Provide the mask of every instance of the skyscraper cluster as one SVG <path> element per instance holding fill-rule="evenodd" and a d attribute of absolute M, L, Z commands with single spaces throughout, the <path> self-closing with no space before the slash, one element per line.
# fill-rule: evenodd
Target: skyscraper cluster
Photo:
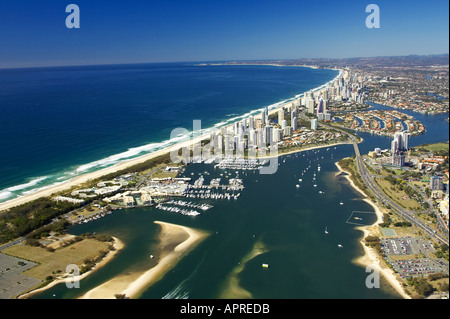
<path fill-rule="evenodd" d="M 403 132 L 397 132 L 394 134 L 394 138 L 391 144 L 391 148 L 392 154 L 393 154 L 398 151 L 407 151 L 409 148 L 409 133 Z"/>
<path fill-rule="evenodd" d="M 278 123 L 271 122 L 269 118 L 269 111 L 267 107 L 262 110 L 259 116 L 254 117 L 253 115 L 238 122 L 236 122 L 231 126 L 221 128 L 220 133 L 211 132 L 210 143 L 216 155 L 221 155 L 225 150 L 225 154 L 231 154 L 235 152 L 243 154 L 245 150 L 253 150 L 266 149 L 271 146 L 275 145 L 285 137 L 290 136 L 298 129 L 298 110 L 300 105 L 300 101 L 296 100 L 288 106 L 281 108 L 278 112 Z M 290 116 L 290 126 L 285 118 L 286 111 Z"/>

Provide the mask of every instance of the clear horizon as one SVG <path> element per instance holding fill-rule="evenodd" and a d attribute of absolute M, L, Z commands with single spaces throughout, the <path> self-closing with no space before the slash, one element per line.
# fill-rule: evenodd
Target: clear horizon
<path fill-rule="evenodd" d="M 91 66 L 124 65 L 156 64 L 173 63 L 214 63 L 243 62 L 247 61 L 251 62 L 260 61 L 287 61 L 292 60 L 313 59 L 317 60 L 324 59 L 341 59 L 364 58 L 373 58 L 392 57 L 415 56 L 439 56 L 450 55 L 449 53 L 441 53 L 421 55 L 412 53 L 414 54 L 390 56 L 353 56 L 340 58 L 318 57 L 307 57 L 279 59 L 275 58 L 269 59 L 249 59 L 217 60 L 191 61 L 165 61 L 143 62 L 129 62 L 107 63 L 80 64 L 64 65 L 48 65 L 38 66 L 40 65 L 32 66 L 22 66 L 0 67 L 0 70 L 12 69 L 41 68 L 64 67 L 76 67 Z"/>
<path fill-rule="evenodd" d="M 80 7 L 80 29 L 67 29 L 65 22 L 70 13 L 66 13 L 66 6 L 71 2 L 59 1 L 44 3 L 27 0 L 10 1 L 0 0 L 0 39 L 2 46 L 0 53 L 0 68 L 156 63 L 175 62 L 199 62 L 261 60 L 273 60 L 368 57 L 448 54 L 449 41 L 448 20 L 449 2 L 440 0 L 426 3 L 422 1 L 375 1 L 380 10 L 380 28 L 368 29 L 365 23 L 370 13 L 365 12 L 368 3 L 324 0 L 315 2 L 287 0 L 279 1 L 239 1 L 231 0 L 224 3 L 203 0 L 139 1 L 128 2 L 117 0 L 104 3 L 81 0 L 71 1 Z"/>

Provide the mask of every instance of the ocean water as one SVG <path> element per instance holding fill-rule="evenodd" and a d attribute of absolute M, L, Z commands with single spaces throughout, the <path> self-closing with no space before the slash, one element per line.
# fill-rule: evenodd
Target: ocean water
<path fill-rule="evenodd" d="M 71 227 L 70 232 L 74 234 L 89 232 L 106 233 L 120 238 L 126 246 L 111 262 L 82 281 L 80 289 L 67 289 L 65 285 L 58 285 L 34 297 L 46 299 L 76 298 L 108 280 L 121 274 L 150 268 L 151 260 L 147 257 L 157 248 L 158 227 L 153 223 L 157 220 L 174 223 L 208 231 L 211 235 L 182 260 L 159 281 L 144 291 L 141 298 L 152 299 L 175 299 L 186 298 L 197 299 L 222 298 L 229 287 L 230 276 L 235 276 L 240 287 L 249 293 L 254 298 L 281 299 L 381 299 L 402 298 L 382 277 L 379 288 L 368 289 L 365 284 L 368 274 L 365 268 L 353 262 L 364 253 L 359 241 L 363 235 L 352 222 L 352 216 L 363 217 L 362 224 L 372 224 L 376 219 L 373 209 L 336 169 L 335 161 L 355 154 L 351 145 L 340 146 L 307 151 L 280 157 L 278 171 L 272 175 L 261 175 L 256 172 L 227 171 L 230 178 L 237 175 L 244 180 L 245 188 L 238 200 L 198 200 L 215 206 L 195 218 L 158 210 L 152 207 L 121 210 L 94 222 Z M 448 125 L 446 115 L 430 116 L 413 113 L 427 128 L 427 134 L 411 138 L 410 145 L 416 145 L 448 140 Z M 225 172 L 204 164 L 190 164 L 183 175 L 196 178 L 203 173 L 206 183 Z M 360 132 L 365 141 L 359 145 L 363 154 L 377 147 L 385 148 L 390 146 L 390 138 Z M 267 251 L 245 263 L 245 256 L 251 252 L 256 242 L 263 243 Z M 261 267 L 262 262 L 271 266 L 267 270 Z M 236 274 L 235 270 L 240 267 L 242 271 Z M 377 104 L 376 108 L 385 108 Z"/>
<path fill-rule="evenodd" d="M 141 298 L 155 299 L 202 298 L 221 298 L 228 287 L 230 276 L 235 276 L 240 287 L 256 298 L 315 299 L 383 299 L 400 297 L 382 278 L 380 289 L 368 289 L 365 284 L 368 274 L 365 268 L 354 263 L 355 259 L 364 253 L 359 241 L 363 234 L 348 222 L 354 212 L 363 212 L 365 225 L 375 222 L 374 211 L 338 172 L 335 162 L 344 157 L 354 155 L 352 145 L 340 146 L 309 151 L 280 157 L 278 171 L 272 175 L 261 175 L 256 172 L 240 172 L 238 176 L 244 180 L 245 188 L 238 200 L 200 200 L 212 204 L 214 208 L 195 217 L 186 216 L 158 210 L 152 207 L 120 210 L 99 220 L 70 228 L 70 233 L 77 234 L 88 232 L 105 233 L 119 238 L 127 245 L 109 263 L 83 280 L 80 289 L 68 289 L 62 283 L 34 297 L 47 299 L 75 298 L 110 279 L 123 273 L 148 269 L 153 261 L 148 257 L 157 247 L 158 228 L 153 222 L 157 220 L 174 223 L 208 231 L 212 234 L 182 260 L 159 281 L 144 291 Z M 334 71 L 268 67 L 209 67 L 205 69 L 187 64 L 150 65 L 148 70 L 143 71 L 136 67 L 88 67 L 78 73 L 70 68 L 81 84 L 80 78 L 91 78 L 92 86 L 99 87 L 101 83 L 111 81 L 121 73 L 140 78 L 132 84 L 117 84 L 116 90 L 106 90 L 116 98 L 101 97 L 111 102 L 100 111 L 84 106 L 83 112 L 103 114 L 103 118 L 85 118 L 76 112 L 85 125 L 85 131 L 79 129 L 75 120 L 67 120 L 75 132 L 90 132 L 86 140 L 96 145 L 84 145 L 75 138 L 70 142 L 80 153 L 73 150 L 71 156 L 46 145 L 53 155 L 41 154 L 40 165 L 49 162 L 49 172 L 70 171 L 99 168 L 110 155 L 111 162 L 120 160 L 131 153 L 138 153 L 141 147 L 151 149 L 153 144 L 165 141 L 172 127 L 165 128 L 168 122 L 188 128 L 193 119 L 201 118 L 207 127 L 233 119 L 264 106 L 273 104 L 325 83 L 337 75 Z M 123 111 L 119 92 L 130 97 L 135 87 L 153 73 L 173 72 L 179 76 L 181 71 L 198 75 L 201 79 L 185 81 L 192 91 L 201 83 L 210 87 L 211 95 L 205 91 L 190 100 L 185 96 L 177 100 L 183 105 L 175 114 L 170 108 L 171 103 L 163 99 L 159 102 L 167 107 L 150 109 L 144 102 L 138 112 L 148 111 L 147 123 L 154 123 L 144 128 L 123 120 L 132 115 L 119 116 L 118 110 Z M 448 124 L 445 120 L 446 115 L 429 116 L 413 113 L 428 129 L 425 135 L 410 138 L 411 145 L 448 140 Z M 20 182 L 4 183 L 8 187 L 29 183 L 30 188 L 38 186 L 37 179 L 57 175 L 40 169 L 36 163 L 34 172 L 18 177 L 5 168 L 3 173 Z M 205 164 L 190 164 L 184 174 L 196 177 L 207 172 L 205 183 L 224 172 Z M 377 147 L 389 148 L 390 138 L 362 133 L 365 141 L 359 146 L 363 154 Z M 32 162 L 37 155 L 32 156 L 19 146 L 11 142 L 25 159 L 17 155 L 8 163 Z M 246 263 L 245 258 L 257 242 L 263 243 L 267 251 Z M 164 122 L 151 117 L 155 114 L 165 114 Z M 56 142 L 50 139 L 47 143 L 63 143 L 60 135 L 56 135 Z M 135 115 L 135 123 L 145 122 L 141 115 Z M 98 79 L 100 84 L 96 84 L 95 76 L 98 68 L 102 74 Z M 235 92 L 228 97 L 221 89 Z M 234 177 L 238 172 L 229 170 L 230 177 Z M 109 119 L 116 124 L 109 127 L 110 123 L 101 119 Z M 263 269 L 261 263 L 268 263 L 271 267 Z M 131 133 L 128 138 L 118 132 Z M 301 188 L 295 186 L 302 177 Z M 37 133 L 28 136 L 38 140 Z M 242 89 L 246 84 L 254 90 Z M 151 89 L 142 87 L 142 94 Z M 28 119 L 36 128 L 41 126 Z M 141 132 L 134 135 L 133 127 Z M 177 75 L 171 79 L 177 83 Z M 227 89 L 218 83 L 232 87 Z M 55 161 L 62 156 L 64 161 Z M 374 108 L 385 108 L 377 104 Z M 242 271 L 235 274 L 240 266 Z M 313 182 L 313 172 L 317 175 Z"/>
<path fill-rule="evenodd" d="M 171 130 L 180 127 L 192 131 L 192 120 L 202 120 L 202 129 L 222 126 L 237 120 L 267 106 L 273 107 L 278 103 L 322 85 L 336 77 L 338 70 L 318 70 L 300 67 L 246 66 L 201 66 L 191 63 L 154 64 L 41 68 L 0 70 L 0 202 L 4 202 L 68 180 L 76 176 L 102 168 L 166 147 L 179 140 L 188 139 L 188 135 L 170 139 Z"/>
<path fill-rule="evenodd" d="M 148 257 L 157 247 L 158 228 L 154 224 L 155 220 L 170 222 L 208 231 L 211 235 L 182 260 L 159 281 L 143 292 L 141 299 L 209 299 L 222 298 L 236 267 L 243 266 L 242 272 L 235 274 L 240 287 L 258 299 L 371 299 L 400 298 L 383 279 L 380 289 L 368 289 L 365 284 L 367 274 L 365 268 L 357 265 L 352 261 L 364 253 L 359 241 L 363 234 L 352 224 L 347 222 L 354 211 L 364 212 L 362 224 L 372 224 L 376 219 L 373 208 L 362 200 L 360 196 L 339 173 L 334 163 L 336 159 L 352 155 L 353 149 L 351 145 L 342 145 L 335 148 L 316 150 L 280 157 L 279 170 L 273 175 L 261 175 L 257 172 L 227 170 L 230 179 L 238 174 L 246 186 L 238 200 L 197 200 L 211 204 L 215 207 L 195 217 L 161 211 L 153 207 L 121 210 L 94 222 L 71 227 L 70 232 L 77 235 L 87 232 L 107 233 L 119 237 L 127 247 L 118 253 L 111 262 L 82 281 L 79 289 L 68 289 L 62 284 L 38 295 L 34 298 L 75 298 L 108 280 L 121 274 L 147 269 L 153 261 Z M 205 164 L 190 164 L 183 175 L 196 178 L 203 174 L 206 183 L 225 172 Z M 245 263 L 244 257 L 251 252 L 256 242 L 263 243 L 267 251 Z M 266 262 L 271 266 L 266 270 L 260 266 Z M 316 170 L 320 163 L 321 171 Z M 236 298 L 232 294 L 227 298 Z M 338 248 L 339 243 L 345 248 Z"/>

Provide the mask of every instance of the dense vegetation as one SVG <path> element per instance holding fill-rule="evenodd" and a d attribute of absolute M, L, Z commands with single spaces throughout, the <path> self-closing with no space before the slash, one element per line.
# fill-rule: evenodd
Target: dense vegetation
<path fill-rule="evenodd" d="M 65 202 L 57 202 L 48 197 L 43 197 L 10 209 L 0 213 L 0 244 L 5 243 L 20 237 L 25 236 L 28 244 L 37 245 L 36 240 L 52 231 L 58 232 L 62 232 L 68 224 L 66 220 L 58 220 L 58 217 L 80 207 L 82 205 Z M 163 163 L 167 164 L 171 162 L 170 153 L 166 154 L 130 167 L 107 175 L 95 181 L 106 180 L 110 180 L 121 175 L 147 170 Z M 84 206 L 90 204 L 93 199 L 85 201 Z"/>
<path fill-rule="evenodd" d="M 338 163 L 341 168 L 345 171 L 350 173 L 351 175 L 351 179 L 358 188 L 360 189 L 373 200 L 376 201 L 376 200 L 365 184 L 358 172 L 355 165 L 355 157 L 353 154 L 352 158 L 345 158 L 339 161 Z"/>
<path fill-rule="evenodd" d="M 41 198 L 10 209 L 5 212 L 0 214 L 0 243 L 4 243 L 14 239 L 31 233 L 48 224 L 53 221 L 53 223 L 44 228 L 39 232 L 61 231 L 61 227 L 65 226 L 64 221 L 58 222 L 54 219 L 61 215 L 69 212 L 80 206 L 65 202 L 56 202 L 49 198 Z M 31 238 L 39 234 L 33 233 Z"/>
<path fill-rule="evenodd" d="M 428 281 L 428 280 L 422 277 L 417 278 L 413 277 L 411 277 L 407 279 L 408 284 L 413 287 L 416 292 L 417 293 L 421 296 L 426 297 L 430 295 L 434 292 L 434 288 L 433 287 Z"/>
<path fill-rule="evenodd" d="M 448 261 L 449 261 L 449 246 L 445 244 L 442 244 L 437 247 L 434 248 L 436 248 L 436 252 L 435 254 L 437 258 L 442 258 Z"/>
<path fill-rule="evenodd" d="M 365 239 L 366 246 L 373 248 L 380 254 L 382 253 L 381 242 L 379 237 L 375 236 L 367 236 Z"/>

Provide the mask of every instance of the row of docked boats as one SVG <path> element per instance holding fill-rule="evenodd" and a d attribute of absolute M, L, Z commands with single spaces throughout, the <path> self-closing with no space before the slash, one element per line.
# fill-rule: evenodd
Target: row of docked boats
<path fill-rule="evenodd" d="M 185 209 L 177 207 L 171 206 L 166 206 L 160 203 L 155 207 L 158 209 L 175 213 L 178 213 L 187 216 L 196 216 L 201 214 L 197 211 L 192 209 Z"/>
<path fill-rule="evenodd" d="M 205 203 L 201 204 L 191 203 L 193 202 L 188 202 L 180 200 L 171 200 L 165 203 L 168 204 L 175 205 L 179 206 L 192 208 L 204 210 L 205 211 L 210 209 L 214 207 L 213 206 Z"/>
<path fill-rule="evenodd" d="M 93 221 L 100 219 L 108 215 L 112 214 L 112 211 L 105 211 L 107 212 L 103 212 L 90 217 L 86 218 L 81 217 L 78 221 L 78 224 L 85 224 L 90 222 Z"/>
<path fill-rule="evenodd" d="M 240 197 L 241 193 L 227 193 L 229 192 L 223 193 L 216 193 L 209 191 L 211 190 L 203 191 L 202 193 L 202 190 L 197 191 L 193 190 L 190 190 L 186 191 L 184 196 L 187 198 L 191 198 L 196 199 L 194 198 L 201 199 L 213 199 L 217 200 L 222 199 L 233 199 L 237 200 Z"/>

